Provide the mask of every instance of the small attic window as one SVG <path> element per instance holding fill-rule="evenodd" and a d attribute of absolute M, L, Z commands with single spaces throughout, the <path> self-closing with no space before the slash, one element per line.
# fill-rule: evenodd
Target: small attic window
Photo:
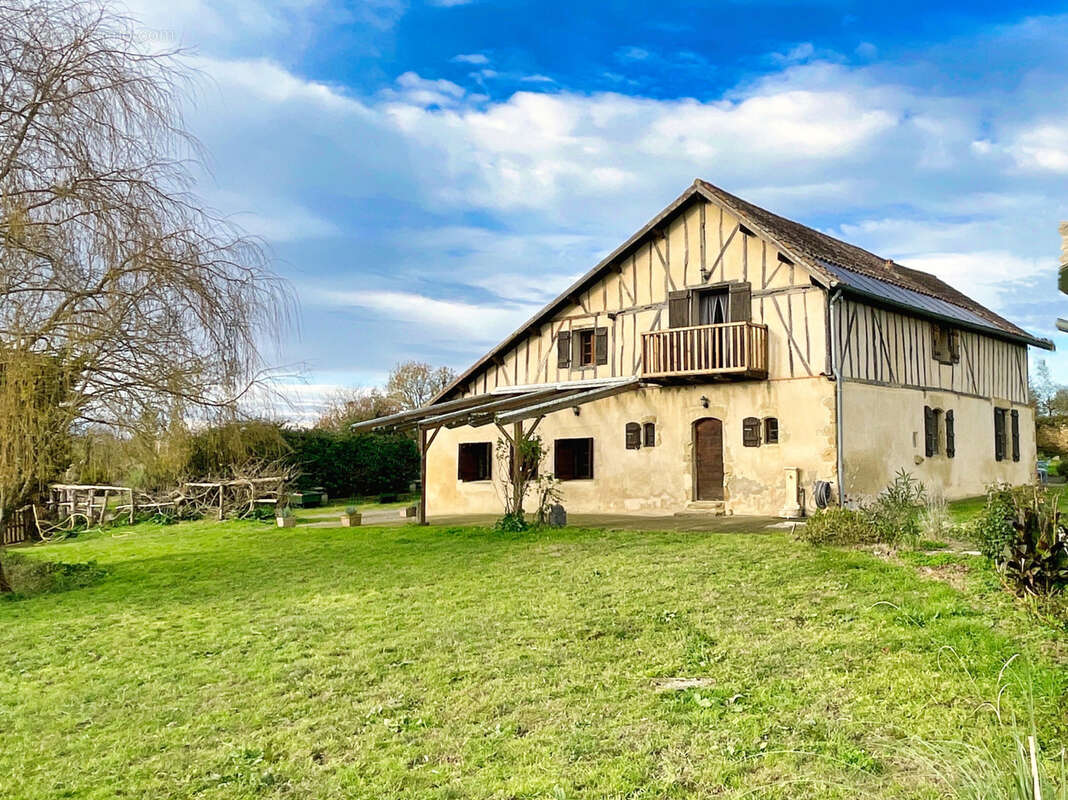
<path fill-rule="evenodd" d="M 941 364 L 954 364 L 960 361 L 959 339 L 959 331 L 942 325 L 932 324 L 932 357 Z"/>

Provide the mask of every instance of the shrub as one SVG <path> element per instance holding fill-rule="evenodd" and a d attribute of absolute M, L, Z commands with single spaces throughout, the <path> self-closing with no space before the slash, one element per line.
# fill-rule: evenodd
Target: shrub
<path fill-rule="evenodd" d="M 857 509 L 829 508 L 817 511 L 797 534 L 799 538 L 814 544 L 866 544 L 877 543 L 896 544 L 902 541 L 918 541 L 926 508 L 925 486 L 902 469 L 890 485 L 872 502 Z"/>
<path fill-rule="evenodd" d="M 1016 487 L 996 486 L 989 489 L 985 509 L 973 526 L 973 534 L 982 553 L 994 563 L 1005 582 L 1015 593 L 1044 596 L 1059 593 L 1068 587 L 1068 531 L 1062 523 L 1059 508 L 1059 493 L 1037 486 Z"/>
<path fill-rule="evenodd" d="M 988 488 L 986 503 L 982 511 L 972 524 L 971 535 L 981 553 L 989 560 L 993 562 L 997 560 L 1014 535 L 1013 522 L 1015 515 L 1015 506 L 1012 489 L 1003 483 Z"/>
<path fill-rule="evenodd" d="M 1009 586 L 1019 593 L 1042 595 L 1058 593 L 1068 586 L 1068 532 L 1061 523 L 1058 507 L 1059 495 L 1036 486 L 1014 492 L 1016 513 L 1013 523 L 1013 535 L 997 560 L 999 570 Z"/>
<path fill-rule="evenodd" d="M 101 567 L 94 561 L 79 563 L 69 563 L 45 561 L 15 553 L 4 552 L 4 567 L 16 597 L 30 596 L 47 592 L 65 591 L 89 586 L 97 582 L 107 575 L 107 570 Z"/>
<path fill-rule="evenodd" d="M 494 525 L 494 530 L 498 532 L 509 533 L 523 532 L 533 527 L 525 518 L 523 513 L 507 513 L 496 521 Z"/>
<path fill-rule="evenodd" d="M 870 523 L 876 532 L 876 541 L 891 544 L 907 541 L 915 542 L 919 539 L 922 529 L 921 520 L 926 507 L 926 494 L 924 485 L 902 469 L 897 474 L 893 482 L 877 497 L 875 501 L 864 509 Z"/>
<path fill-rule="evenodd" d="M 417 478 L 419 473 L 419 455 L 415 442 L 406 436 L 394 435 L 337 433 L 317 429 L 313 430 L 284 430 L 283 435 L 292 452 L 288 458 L 302 473 L 299 484 L 303 487 L 321 486 L 334 498 L 406 492 L 411 481 Z"/>
<path fill-rule="evenodd" d="M 875 541 L 876 532 L 863 511 L 844 508 L 826 508 L 816 511 L 806 524 L 798 529 L 797 536 L 802 540 L 814 544 L 838 544 L 843 545 L 867 543 Z"/>

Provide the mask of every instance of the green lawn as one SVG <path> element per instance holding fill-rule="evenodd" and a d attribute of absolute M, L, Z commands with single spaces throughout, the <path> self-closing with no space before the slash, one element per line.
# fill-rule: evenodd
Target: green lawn
<path fill-rule="evenodd" d="M 263 524 L 202 522 L 161 528 L 145 525 L 22 551 L 33 558 L 70 562 L 95 560 L 109 572 L 93 586 L 0 602 L 0 798 L 424 798 L 940 797 L 930 766 L 921 766 L 911 737 L 1000 743 L 991 712 L 980 704 L 997 698 L 999 670 L 1016 653 L 1009 677 L 1029 668 L 1039 736 L 1050 753 L 1068 743 L 1068 682 L 1064 638 L 1031 622 L 974 559 L 912 554 L 901 560 L 798 544 L 781 534 L 636 533 L 571 530 L 510 538 L 473 528 L 279 529 Z M 1002 704 L 1021 711 L 1020 692 L 1012 689 Z"/>

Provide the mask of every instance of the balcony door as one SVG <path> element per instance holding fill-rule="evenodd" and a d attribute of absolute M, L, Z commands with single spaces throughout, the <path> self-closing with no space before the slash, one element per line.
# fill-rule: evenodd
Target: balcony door
<path fill-rule="evenodd" d="M 703 418 L 694 422 L 693 429 L 694 489 L 694 499 L 698 501 L 720 501 L 724 499 L 723 431 L 721 420 L 714 418 Z"/>
<path fill-rule="evenodd" d="M 713 291 L 700 291 L 697 296 L 697 321 L 693 324 L 700 325 L 722 324 L 730 321 L 729 309 L 730 299 L 729 292 L 725 290 L 717 290 Z"/>

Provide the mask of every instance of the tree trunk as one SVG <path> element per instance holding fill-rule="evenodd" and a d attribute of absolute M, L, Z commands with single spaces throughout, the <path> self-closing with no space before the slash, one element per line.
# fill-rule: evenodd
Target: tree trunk
<path fill-rule="evenodd" d="M 7 593 L 12 593 L 13 589 L 7 578 L 3 567 L 2 560 L 0 560 L 0 594 Z"/>

